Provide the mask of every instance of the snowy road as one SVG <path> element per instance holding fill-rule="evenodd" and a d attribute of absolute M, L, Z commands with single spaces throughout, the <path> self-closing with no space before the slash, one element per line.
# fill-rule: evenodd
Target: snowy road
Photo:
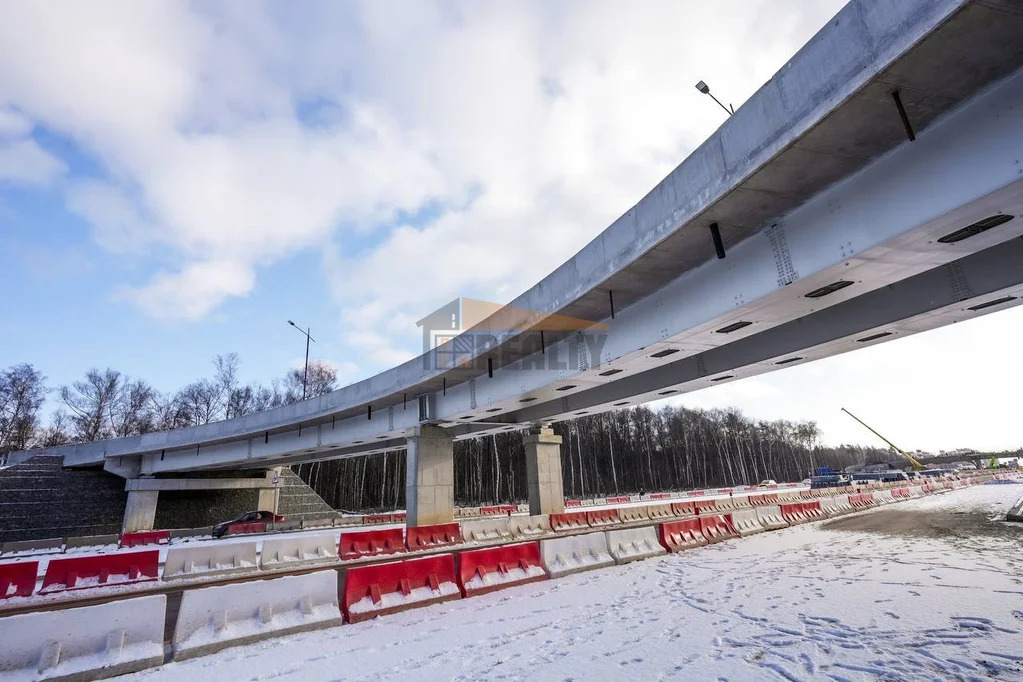
<path fill-rule="evenodd" d="M 1023 526 L 994 521 L 1019 495 L 1021 485 L 981 486 L 894 505 L 862 515 L 778 531 L 623 566 L 605 569 L 402 613 L 368 622 L 272 640 L 137 674 L 139 680 L 392 680 L 424 679 L 637 680 L 685 679 L 698 680 L 1023 680 Z M 877 532 L 887 525 L 886 513 L 900 514 L 899 528 L 913 528 L 914 513 L 929 530 L 917 532 Z M 874 523 L 856 523 L 857 530 L 833 529 L 868 515 L 879 515 Z M 970 530 L 957 531 L 959 517 Z"/>

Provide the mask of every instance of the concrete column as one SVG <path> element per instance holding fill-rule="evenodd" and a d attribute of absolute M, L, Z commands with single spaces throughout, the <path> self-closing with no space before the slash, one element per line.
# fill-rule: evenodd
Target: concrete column
<path fill-rule="evenodd" d="M 551 428 L 534 428 L 523 438 L 527 465 L 528 497 L 531 515 L 558 513 L 564 512 L 564 503 L 563 482 L 560 449 L 563 437 L 555 435 Z"/>
<path fill-rule="evenodd" d="M 159 492 L 155 490 L 129 490 L 121 533 L 148 530 L 153 529 Z"/>
<path fill-rule="evenodd" d="M 453 436 L 444 429 L 432 426 L 418 426 L 407 435 L 407 470 L 406 493 L 407 523 L 408 527 L 452 522 L 454 518 L 453 481 Z"/>

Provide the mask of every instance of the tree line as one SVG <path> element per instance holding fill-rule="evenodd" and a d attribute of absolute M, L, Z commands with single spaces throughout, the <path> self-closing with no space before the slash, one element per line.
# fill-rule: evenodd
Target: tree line
<path fill-rule="evenodd" d="M 73 442 L 86 442 L 204 424 L 273 408 L 299 401 L 303 395 L 303 370 L 293 369 L 266 385 L 258 383 L 242 384 L 239 379 L 240 362 L 236 353 L 215 356 L 210 376 L 200 378 L 173 392 L 162 393 L 144 379 L 131 377 L 111 368 L 88 370 L 82 379 L 57 387 L 47 386 L 44 375 L 30 364 L 17 364 L 0 372 L 0 464 L 9 452 L 39 447 L 52 447 Z M 337 389 L 337 371 L 327 363 L 310 361 L 306 393 L 309 398 Z M 42 408 L 49 395 L 56 395 L 58 406 L 45 425 L 42 420 Z"/>
<path fill-rule="evenodd" d="M 820 431 L 814 422 L 767 421 L 750 419 L 735 408 L 704 410 L 667 406 L 656 410 L 640 406 L 596 415 L 586 415 L 554 424 L 554 431 L 562 437 L 561 456 L 565 496 L 580 498 L 655 491 L 685 490 L 755 484 L 763 480 L 791 481 L 804 479 L 815 467 L 826 466 L 836 469 L 890 460 L 890 454 L 884 449 L 852 445 L 824 446 L 819 443 Z M 494 434 L 454 443 L 454 490 L 456 505 L 472 506 L 525 501 L 528 494 L 523 431 Z M 397 452 L 296 465 L 295 469 L 332 507 L 349 511 L 399 509 L 405 506 L 405 452 Z"/>
<path fill-rule="evenodd" d="M 597 497 L 615 494 L 753 484 L 765 479 L 801 480 L 817 465 L 837 468 L 888 460 L 885 449 L 853 446 L 824 447 L 816 423 L 752 420 L 735 409 L 696 410 L 669 406 L 656 410 L 639 406 L 555 423 L 555 432 L 563 438 L 561 452 L 565 494 L 571 497 Z M 170 393 L 160 392 L 143 379 L 130 377 L 112 368 L 88 370 L 82 379 L 59 387 L 47 387 L 44 376 L 30 364 L 15 365 L 0 372 L 0 463 L 9 451 L 90 441 L 208 423 L 293 403 L 302 399 L 302 370 L 292 370 L 267 385 L 240 383 L 238 355 L 231 353 L 214 357 L 211 374 Z M 334 508 L 349 510 L 392 509 L 405 507 L 405 452 L 397 452 L 296 465 L 294 469 Z M 467 506 L 525 501 L 527 489 L 523 431 L 496 434 L 457 442 L 453 453 L 456 503 Z M 326 363 L 310 362 L 307 396 L 322 395 L 338 387 L 336 371 Z M 58 406 L 45 425 L 40 414 L 48 395 L 56 395 Z"/>

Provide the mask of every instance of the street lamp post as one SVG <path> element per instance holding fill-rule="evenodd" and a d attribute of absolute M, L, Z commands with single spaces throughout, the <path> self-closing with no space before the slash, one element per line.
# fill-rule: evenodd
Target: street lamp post
<path fill-rule="evenodd" d="M 292 320 L 288 320 L 288 324 L 294 327 L 304 335 L 306 336 L 306 342 L 305 363 L 303 377 L 303 394 L 302 399 L 305 400 L 307 395 L 307 385 L 308 367 L 310 342 L 316 341 L 310 337 L 310 328 L 303 330 L 295 324 Z"/>
<path fill-rule="evenodd" d="M 695 86 L 698 91 L 709 96 L 730 116 L 734 114 L 734 108 L 730 108 L 731 104 L 727 107 L 712 94 L 711 94 L 709 86 L 705 82 L 701 80 Z"/>

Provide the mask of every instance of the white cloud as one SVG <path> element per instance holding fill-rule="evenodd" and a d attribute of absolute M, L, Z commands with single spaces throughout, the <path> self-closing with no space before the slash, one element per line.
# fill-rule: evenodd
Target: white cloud
<path fill-rule="evenodd" d="M 23 139 L 10 142 L 0 141 L 0 182 L 5 181 L 35 185 L 47 185 L 65 172 L 66 166 L 62 161 L 43 149 L 33 139 Z"/>

